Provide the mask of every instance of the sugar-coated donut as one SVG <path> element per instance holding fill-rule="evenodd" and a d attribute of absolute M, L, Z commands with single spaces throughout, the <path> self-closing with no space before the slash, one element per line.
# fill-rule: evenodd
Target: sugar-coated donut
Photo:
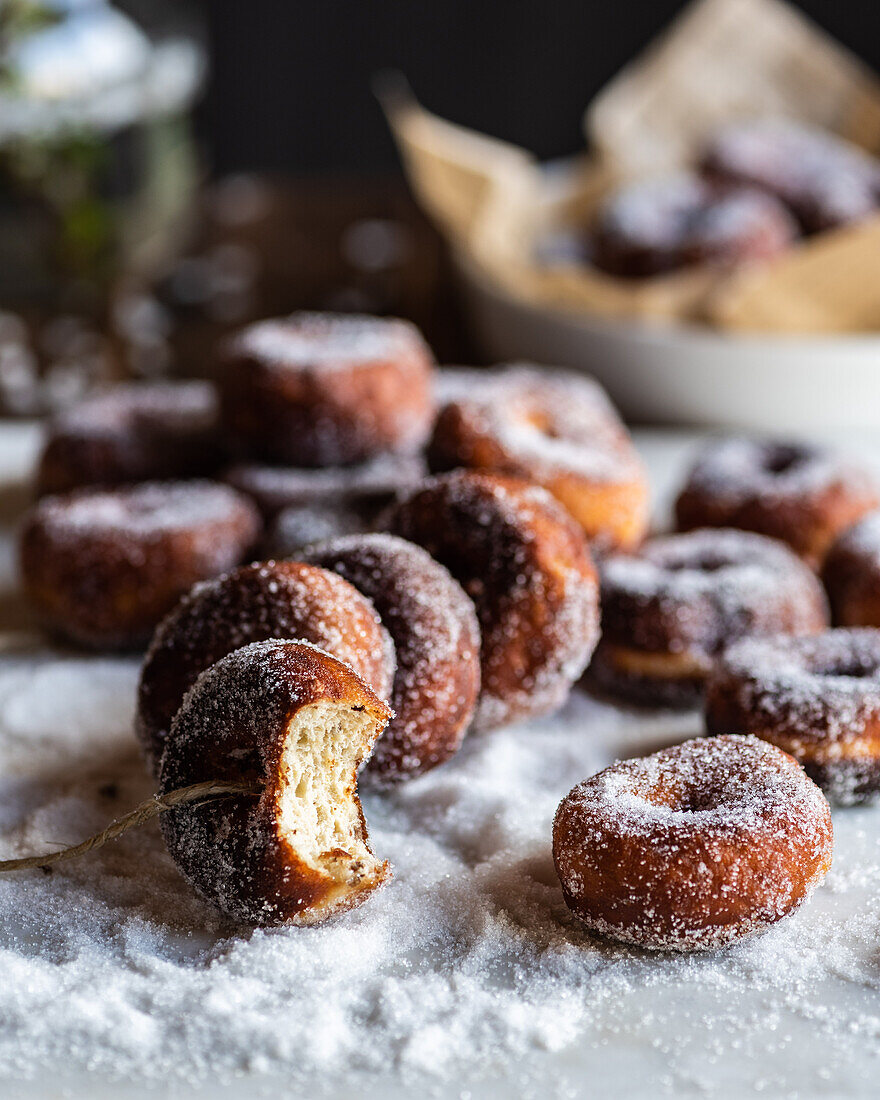
<path fill-rule="evenodd" d="M 699 527 L 736 527 L 783 540 L 810 564 L 818 568 L 834 537 L 880 503 L 877 480 L 867 468 L 834 451 L 812 445 L 735 437 L 710 442 L 699 454 L 675 505 L 678 529 L 689 530 Z"/>
<path fill-rule="evenodd" d="M 413 487 L 424 478 L 427 471 L 423 455 L 416 453 L 388 452 L 354 465 L 319 469 L 270 466 L 248 463 L 240 463 L 228 469 L 223 477 L 225 481 L 252 498 L 268 521 L 288 507 L 315 507 L 342 504 L 377 511 L 388 504 L 401 492 Z"/>
<path fill-rule="evenodd" d="M 697 263 L 728 265 L 771 259 L 787 249 L 799 234 L 798 224 L 783 204 L 772 195 L 748 188 L 718 189 L 695 175 L 684 173 L 632 182 L 611 193 L 599 207 L 592 230 L 592 262 L 603 271 L 622 278 L 649 278 Z"/>
<path fill-rule="evenodd" d="M 554 710 L 561 704 L 586 665 L 598 638 L 598 587 L 594 568 L 582 531 L 554 498 L 540 486 L 518 479 L 462 470 L 435 477 L 393 507 L 385 520 L 392 532 L 420 545 L 449 570 L 475 603 L 481 630 L 481 690 L 474 727 L 483 730 Z"/>
<path fill-rule="evenodd" d="M 55 416 L 48 425 L 46 440 L 37 466 L 36 489 L 38 496 L 65 492 L 84 486 L 110 486 L 145 481 L 211 476 L 219 467 L 222 459 L 216 391 L 212 385 L 203 381 L 165 382 L 120 384 L 103 393 L 84 400 Z"/>
<path fill-rule="evenodd" d="M 359 905 L 390 876 L 390 867 L 372 854 L 357 791 L 357 772 L 389 717 L 389 709 L 349 667 L 313 646 L 291 640 L 253 643 L 226 656 L 200 676 L 175 717 L 159 780 L 159 795 L 205 781 L 252 782 L 262 791 L 178 807 L 161 816 L 161 830 L 172 858 L 192 885 L 229 917 L 250 923 L 312 925 Z"/>
<path fill-rule="evenodd" d="M 761 737 L 793 755 L 834 802 L 844 805 L 872 800 L 880 793 L 880 631 L 871 628 L 835 629 L 814 637 L 745 639 L 727 648 L 717 664 L 707 689 L 706 726 L 708 734 L 744 733 Z"/>
<path fill-rule="evenodd" d="M 227 486 L 206 481 L 145 483 L 108 490 L 82 489 L 65 496 L 46 496 L 26 515 L 20 539 L 20 566 L 25 592 L 45 624 L 60 635 L 80 644 L 103 649 L 123 649 L 145 645 L 157 623 L 195 583 L 234 567 L 248 556 L 260 533 L 260 518 L 250 501 Z"/>
<path fill-rule="evenodd" d="M 168 730 L 183 698 L 202 671 L 232 651 L 248 643 L 270 639 L 298 639 L 313 643 L 351 666 L 384 700 L 391 693 L 395 663 L 393 645 L 370 602 L 337 574 L 304 563 L 272 561 L 248 565 L 195 587 L 158 626 L 146 656 L 139 681 L 136 732 L 146 757 L 154 770 L 158 769 Z"/>
<path fill-rule="evenodd" d="M 337 572 L 371 600 L 395 645 L 397 664 L 390 703 L 394 713 L 366 768 L 381 781 L 392 783 L 419 776 L 449 759 L 459 748 L 474 712 L 480 684 L 480 632 L 473 603 L 446 569 L 420 547 L 389 534 L 370 534 L 341 538 L 310 549 L 306 554 L 307 561 Z"/>
<path fill-rule="evenodd" d="M 377 518 L 370 510 L 366 513 L 355 506 L 340 502 L 332 505 L 292 505 L 279 512 L 268 528 L 264 541 L 264 555 L 270 558 L 301 558 L 305 549 L 313 544 L 344 536 L 364 534 L 370 530 Z"/>
<path fill-rule="evenodd" d="M 406 321 L 361 316 L 301 313 L 286 318 L 259 322 L 243 330 L 229 345 L 221 386 L 222 417 L 228 434 L 240 453 L 255 460 L 309 467 L 336 466 L 360 462 L 387 450 L 415 450 L 425 442 L 433 416 L 432 386 L 433 356 L 416 328 Z"/>
<path fill-rule="evenodd" d="M 817 633 L 828 625 L 825 593 L 813 572 L 783 544 L 759 535 L 735 530 L 705 529 L 684 534 L 660 537 L 645 542 L 639 554 L 608 557 L 601 567 L 602 636 L 588 674 L 596 687 L 634 703 L 686 707 L 699 702 L 709 673 L 720 649 L 733 639 L 752 634 L 782 633 L 795 635 Z"/>
<path fill-rule="evenodd" d="M 828 594 L 834 624 L 840 626 L 869 626 L 880 627 L 880 512 L 873 512 L 866 516 L 838 537 L 826 555 L 822 571 L 822 578 Z"/>
<path fill-rule="evenodd" d="M 832 860 L 832 825 L 829 807 L 822 793 L 790 755 L 756 738 L 733 736 L 689 741 L 646 757 L 619 762 L 576 786 L 560 803 L 553 825 L 553 855 L 567 905 L 592 932 L 649 950 L 689 952 L 715 949 L 761 931 L 794 911 L 824 879 Z"/>
<path fill-rule="evenodd" d="M 717 132 L 708 143 L 702 158 L 703 170 L 708 177 L 726 184 L 745 184 L 758 187 L 782 200 L 794 213 L 807 233 L 822 231 L 862 220 L 880 208 L 880 163 L 859 148 L 828 132 L 783 119 L 750 119 L 731 123 Z"/>
<path fill-rule="evenodd" d="M 602 548 L 632 548 L 642 540 L 648 524 L 648 489 L 644 470 L 627 432 L 603 389 L 591 378 L 563 370 L 516 365 L 490 370 L 444 370 L 439 388 L 442 404 L 428 449 L 429 466 L 437 472 L 463 467 L 529 479 L 543 486 L 562 503 L 583 528 L 588 538 Z"/>

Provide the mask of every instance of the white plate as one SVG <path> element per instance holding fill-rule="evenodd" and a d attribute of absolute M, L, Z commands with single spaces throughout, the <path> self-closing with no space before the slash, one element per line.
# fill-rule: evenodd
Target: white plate
<path fill-rule="evenodd" d="M 495 361 L 523 360 L 573 367 L 593 374 L 605 387 L 626 418 L 638 422 L 733 427 L 798 433 L 818 429 L 880 428 L 880 335 L 813 337 L 732 336 L 695 327 L 640 323 L 612 323 L 584 315 L 527 305 L 491 284 L 463 261 L 457 261 L 467 310 L 477 338 L 486 352 Z"/>

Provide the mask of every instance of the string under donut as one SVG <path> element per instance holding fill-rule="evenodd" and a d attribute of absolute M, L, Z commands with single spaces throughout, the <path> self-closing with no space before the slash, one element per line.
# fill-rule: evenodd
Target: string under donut
<path fill-rule="evenodd" d="M 258 795 L 262 790 L 262 784 L 242 781 L 207 781 L 174 790 L 146 801 L 127 814 L 113 822 L 100 832 L 89 837 L 80 843 L 52 853 L 4 860 L 0 861 L 0 873 L 40 868 L 84 855 L 132 829 L 137 828 L 163 813 L 178 806 L 236 795 Z"/>

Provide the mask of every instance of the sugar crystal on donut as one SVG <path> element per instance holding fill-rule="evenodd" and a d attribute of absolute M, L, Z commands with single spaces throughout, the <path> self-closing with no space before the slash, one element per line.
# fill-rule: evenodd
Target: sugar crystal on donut
<path fill-rule="evenodd" d="M 850 805 L 876 799 L 880 791 L 880 631 L 870 628 L 832 629 L 814 637 L 794 639 L 780 636 L 744 639 L 726 648 L 718 661 L 707 687 L 706 728 L 710 734 L 742 733 L 758 736 L 794 755 L 835 804 Z"/>
<path fill-rule="evenodd" d="M 559 369 L 517 364 L 485 370 L 444 370 L 438 388 L 442 406 L 428 448 L 429 465 L 437 472 L 463 467 L 529 479 L 543 486 L 564 505 L 591 541 L 604 548 L 632 548 L 642 540 L 648 523 L 648 493 L 644 470 L 626 429 L 604 390 L 590 377 Z"/>
<path fill-rule="evenodd" d="M 159 794 L 209 780 L 253 781 L 257 792 L 178 807 L 162 816 L 161 826 L 170 854 L 189 881 L 231 918 L 258 924 L 314 924 L 360 904 L 391 875 L 388 865 L 372 854 L 357 791 L 357 771 L 390 717 L 390 710 L 349 667 L 318 648 L 300 641 L 255 642 L 226 656 L 203 673 L 187 695 L 173 723 L 160 774 Z"/>
<path fill-rule="evenodd" d="M 719 948 L 767 928 L 795 910 L 821 882 L 831 865 L 832 829 L 830 810 L 822 793 L 792 757 L 758 738 L 726 736 L 715 739 L 696 739 L 648 756 L 615 764 L 573 788 L 559 806 L 553 825 L 553 855 L 568 907 L 589 929 L 601 935 L 650 950 L 699 951 Z"/>
<path fill-rule="evenodd" d="M 394 642 L 397 662 L 390 702 L 395 713 L 367 766 L 368 773 L 385 783 L 398 782 L 418 776 L 445 762 L 457 752 L 474 713 L 480 685 L 480 634 L 474 606 L 450 573 L 418 546 L 389 534 L 368 534 L 339 538 L 308 549 L 305 559 L 337 572 L 371 600 Z"/>
<path fill-rule="evenodd" d="M 149 763 L 156 771 L 171 722 L 184 696 L 201 672 L 230 652 L 252 642 L 273 639 L 299 639 L 317 645 L 352 666 L 383 699 L 390 693 L 395 665 L 394 646 L 371 603 L 341 576 L 313 565 L 296 562 L 272 561 L 251 564 L 194 587 L 157 628 L 141 670 L 135 729 Z"/>
<path fill-rule="evenodd" d="M 481 632 L 481 690 L 474 727 L 485 730 L 557 709 L 564 702 L 573 683 L 583 672 L 598 638 L 598 589 L 594 565 L 582 531 L 559 503 L 543 488 L 526 480 L 461 469 L 428 480 L 393 507 L 386 518 L 390 531 L 423 547 L 453 575 L 476 606 Z"/>

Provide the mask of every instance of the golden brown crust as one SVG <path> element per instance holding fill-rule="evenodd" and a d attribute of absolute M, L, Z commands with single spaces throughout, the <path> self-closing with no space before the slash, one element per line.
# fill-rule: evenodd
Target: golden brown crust
<path fill-rule="evenodd" d="M 189 881 L 229 917 L 257 924 L 291 923 L 312 924 L 362 903 L 391 874 L 387 863 L 364 869 L 364 875 L 353 874 L 342 890 L 337 879 L 304 859 L 281 825 L 281 798 L 287 779 L 280 765 L 289 725 L 299 711 L 312 704 L 328 702 L 370 715 L 372 727 L 358 755 L 363 759 L 391 713 L 350 668 L 314 647 L 291 641 L 254 643 L 225 657 L 202 675 L 186 698 L 174 722 L 159 781 L 159 794 L 204 781 L 253 781 L 266 784 L 260 797 L 238 796 L 178 808 L 163 815 L 160 825 L 170 854 Z M 342 796 L 354 803 L 360 817 L 355 839 L 367 845 L 367 832 L 356 791 L 357 758 Z"/>
<path fill-rule="evenodd" d="M 202 671 L 237 648 L 257 640 L 295 638 L 315 644 L 351 666 L 384 699 L 390 694 L 395 664 L 393 646 L 373 607 L 356 589 L 334 573 L 303 563 L 270 561 L 246 566 L 193 588 L 159 626 L 153 638 L 141 672 L 135 728 L 145 754 L 153 769 L 157 771 L 171 722 L 185 694 Z"/>
<path fill-rule="evenodd" d="M 82 489 L 63 497 L 45 497 L 26 516 L 20 539 L 20 563 L 25 593 L 48 628 L 79 644 L 104 649 L 127 649 L 145 644 L 157 623 L 194 584 L 234 566 L 248 556 L 260 533 L 260 520 L 252 503 L 228 487 L 208 482 L 156 482 L 110 490 Z"/>
<path fill-rule="evenodd" d="M 598 598 L 596 574 L 583 534 L 567 513 L 542 487 L 517 479 L 461 470 L 433 478 L 391 509 L 386 521 L 393 532 L 420 545 L 449 570 L 475 603 L 482 636 L 481 667 L 482 687 L 474 726 L 485 730 L 557 708 L 589 660 L 598 636 Z"/>
<path fill-rule="evenodd" d="M 604 549 L 630 549 L 640 544 L 648 525 L 648 488 L 644 470 L 625 428 L 603 390 L 590 378 L 565 371 L 515 366 L 485 371 L 445 371 L 443 387 L 449 398 L 438 415 L 428 450 L 429 465 L 436 473 L 462 467 L 531 480 L 543 486 L 561 502 L 582 527 L 588 539 Z"/>
<path fill-rule="evenodd" d="M 119 384 L 109 391 L 83 401 L 51 419 L 36 476 L 37 496 L 62 493 L 84 486 L 112 486 L 145 481 L 212 476 L 222 461 L 216 390 L 210 383 L 198 381 Z"/>
<path fill-rule="evenodd" d="M 618 763 L 573 788 L 559 806 L 553 828 L 554 859 L 568 906 L 592 931 L 652 950 L 696 951 L 717 948 L 761 930 L 795 910 L 823 879 L 832 861 L 832 823 L 827 801 L 792 757 L 751 736 L 693 740 L 647 757 Z"/>
<path fill-rule="evenodd" d="M 306 560 L 337 572 L 370 599 L 394 642 L 398 662 L 390 701 L 394 714 L 365 770 L 387 784 L 413 778 L 445 762 L 457 752 L 474 712 L 480 684 L 480 633 L 473 604 L 448 571 L 418 546 L 389 534 L 346 536 L 309 549 Z"/>
<path fill-rule="evenodd" d="M 812 571 L 780 542 L 748 532 L 712 528 L 648 540 L 637 555 L 610 556 L 603 562 L 601 586 L 602 636 L 588 678 L 601 690 L 632 702 L 650 705 L 689 706 L 698 702 L 716 654 L 729 642 L 744 635 L 777 633 L 796 635 L 817 633 L 828 625 L 828 611 L 823 589 Z"/>
<path fill-rule="evenodd" d="M 784 638 L 746 639 L 728 648 L 717 663 L 708 685 L 705 718 L 707 734 L 746 733 L 762 738 L 792 754 L 835 803 L 845 805 L 869 801 L 880 795 L 880 631 L 868 628 L 830 630 L 811 638 L 796 639 Z"/>
<path fill-rule="evenodd" d="M 728 527 L 751 531 L 784 541 L 810 565 L 818 569 L 835 537 L 879 504 L 877 484 L 866 470 L 821 447 L 731 437 L 710 443 L 698 457 L 675 506 L 678 530 L 686 531 L 702 527 Z"/>
<path fill-rule="evenodd" d="M 223 424 L 240 453 L 258 460 L 304 467 L 338 466 L 363 461 L 386 450 L 416 450 L 427 437 L 433 412 L 431 392 L 433 358 L 415 327 L 398 320 L 322 314 L 294 314 L 290 318 L 259 323 L 244 330 L 228 347 L 221 390 Z"/>

